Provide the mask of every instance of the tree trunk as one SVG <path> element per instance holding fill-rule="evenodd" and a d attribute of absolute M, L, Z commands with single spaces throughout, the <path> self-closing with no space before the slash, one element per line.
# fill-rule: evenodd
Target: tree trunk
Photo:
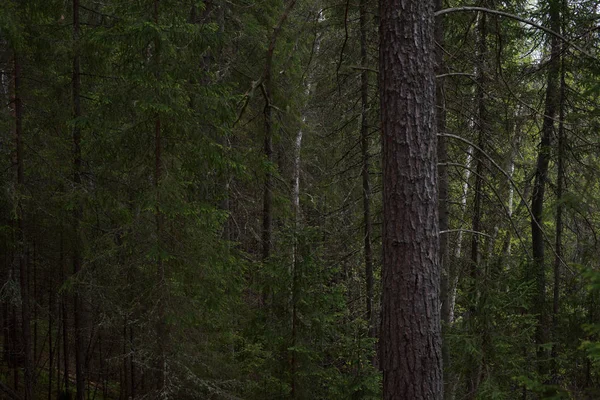
<path fill-rule="evenodd" d="M 158 362 L 157 369 L 158 373 L 157 388 L 161 396 L 166 396 L 167 377 L 166 358 L 166 349 L 168 337 L 165 304 L 163 297 L 167 295 L 166 276 L 164 262 L 162 256 L 163 216 L 160 203 L 161 203 L 160 185 L 162 177 L 162 140 L 161 117 L 157 111 L 154 118 L 154 143 L 155 147 L 154 178 L 154 186 L 156 199 L 155 214 L 156 235 L 157 247 L 157 277 L 159 288 L 158 292 L 160 297 L 157 304 L 158 315 L 157 326 Z M 157 37 L 154 41 L 154 62 L 156 69 L 156 77 L 158 81 L 160 77 L 160 66 L 161 62 L 160 43 Z M 153 21 L 157 26 L 159 23 L 159 0 L 154 0 L 153 7 Z"/>
<path fill-rule="evenodd" d="M 543 214 L 545 195 L 545 188 L 548 172 L 548 166 L 550 158 L 551 143 L 558 100 L 558 84 L 560 65 L 560 42 L 553 34 L 550 38 L 550 58 L 548 69 L 544 116 L 541 134 L 541 141 L 538 153 L 531 207 L 532 216 L 531 223 L 532 234 L 533 268 L 534 278 L 536 282 L 536 291 L 533 309 L 538 318 L 536 328 L 535 339 L 538 346 L 538 370 L 543 375 L 547 370 L 546 362 L 547 356 L 546 351 L 540 346 L 548 341 L 547 333 L 548 327 L 546 305 L 546 277 L 544 251 Z M 556 32 L 560 32 L 560 21 L 559 2 L 555 0 L 549 1 L 550 9 L 550 28 Z"/>
<path fill-rule="evenodd" d="M 50 283 L 48 286 L 48 341 L 49 345 L 48 376 L 48 400 L 52 400 L 53 375 L 54 371 L 54 359 L 53 336 L 53 328 L 54 294 L 53 288 Z"/>
<path fill-rule="evenodd" d="M 134 400 L 136 397 L 136 391 L 135 393 L 136 385 L 136 381 L 134 357 L 135 352 L 134 341 L 134 333 L 133 326 L 130 326 L 129 331 L 129 336 L 130 350 L 129 354 L 130 376 L 130 387 L 129 392 L 131 400 Z"/>
<path fill-rule="evenodd" d="M 298 332 L 298 312 L 297 307 L 298 303 L 300 268 L 301 263 L 300 260 L 298 236 L 300 229 L 300 222 L 301 218 L 300 213 L 300 180 L 301 158 L 301 148 L 303 133 L 302 129 L 299 129 L 295 139 L 294 155 L 293 174 L 293 185 L 292 202 L 294 221 L 293 243 L 292 278 L 291 298 L 292 312 L 292 339 L 291 364 L 291 399 L 297 398 L 297 366 L 296 349 Z"/>
<path fill-rule="evenodd" d="M 33 296 L 31 296 L 31 301 L 33 304 L 33 333 L 32 344 L 33 348 L 32 355 L 32 368 L 36 368 L 38 358 L 36 356 L 38 352 L 38 318 L 37 309 L 38 311 L 37 303 L 38 293 L 37 286 L 36 249 L 36 245 L 35 238 L 33 238 L 32 243 L 33 253 L 31 258 L 28 257 L 28 261 L 31 263 L 31 271 L 28 270 L 28 276 L 33 275 Z M 32 218 L 32 225 L 36 226 L 35 220 Z M 42 346 L 41 352 L 43 352 L 43 348 Z M 29 287 L 32 285 L 28 285 Z"/>
<path fill-rule="evenodd" d="M 434 400 L 443 398 L 443 382 L 441 344 L 439 251 L 436 135 L 435 127 L 434 34 L 434 1 L 391 0 L 380 2 L 380 80 L 381 120 L 383 133 L 383 288 L 381 342 L 384 399 L 423 399 Z"/>
<path fill-rule="evenodd" d="M 472 222 L 470 266 L 470 315 L 467 322 L 471 335 L 477 335 L 478 330 L 478 304 L 480 300 L 480 292 L 478 288 L 482 284 L 481 263 L 480 234 L 476 234 L 482 230 L 481 222 L 482 211 L 484 156 L 480 151 L 476 150 L 475 155 L 476 164 Z M 477 109 L 476 113 L 477 145 L 482 151 L 485 147 L 486 137 L 487 113 L 485 87 L 485 63 L 487 52 L 487 40 L 486 13 L 479 13 L 477 20 L 477 54 L 476 77 L 477 83 L 475 99 Z M 469 367 L 469 375 L 467 379 L 467 395 L 470 400 L 476 398 L 481 376 L 481 356 L 474 355 Z"/>
<path fill-rule="evenodd" d="M 560 302 L 560 280 L 562 257 L 563 211 L 563 200 L 565 181 L 565 149 L 566 143 L 564 122 L 565 118 L 565 91 L 566 87 L 565 74 L 564 56 L 561 56 L 561 62 L 559 100 L 558 152 L 557 157 L 557 184 L 556 193 L 557 203 L 555 225 L 555 254 L 553 274 L 554 275 L 553 292 L 552 329 L 553 343 L 551 356 L 552 358 L 552 369 L 553 383 L 557 384 L 559 371 L 558 360 L 558 351 L 557 344 L 560 339 L 558 331 L 558 318 Z"/>
<path fill-rule="evenodd" d="M 17 200 L 16 214 L 17 220 L 17 250 L 20 279 L 21 302 L 22 336 L 24 368 L 25 399 L 29 400 L 33 399 L 33 374 L 32 343 L 30 321 L 30 306 L 28 276 L 28 266 L 25 253 L 25 242 L 24 211 L 21 197 L 24 190 L 24 177 L 22 127 L 23 118 L 22 111 L 22 101 L 20 96 L 21 88 L 21 68 L 20 59 L 15 51 L 13 60 L 14 74 L 14 97 L 13 101 L 15 125 L 15 141 L 17 165 L 17 191 L 18 195 Z"/>
<path fill-rule="evenodd" d="M 272 244 L 272 204 L 273 176 L 271 172 L 271 164 L 273 161 L 273 151 L 272 88 L 273 84 L 272 79 L 273 57 L 277 39 L 283 24 L 286 20 L 295 4 L 296 0 L 290 0 L 287 6 L 273 30 L 269 43 L 266 55 L 265 69 L 263 79 L 263 94 L 265 99 L 264 116 L 265 133 L 264 136 L 264 151 L 266 159 L 269 165 L 266 173 L 263 192 L 262 233 L 262 249 L 261 260 L 264 264 L 270 256 Z M 267 289 L 263 294 L 263 302 L 265 302 L 268 296 Z"/>
<path fill-rule="evenodd" d="M 77 191 L 81 190 L 81 174 L 82 162 L 80 141 L 81 143 L 81 131 L 79 118 L 81 117 L 80 90 L 81 85 L 80 72 L 80 65 L 79 44 L 80 33 L 79 10 L 79 0 L 73 0 L 73 38 L 75 47 L 73 61 L 72 91 L 74 126 L 72 134 L 73 136 L 73 179 Z M 83 336 L 82 315 L 83 311 L 82 306 L 80 288 L 78 284 L 75 289 L 74 300 L 74 314 L 75 348 L 76 355 L 75 359 L 76 375 L 76 396 L 77 400 L 83 400 L 85 396 L 85 344 Z M 74 236 L 73 249 L 73 273 L 78 280 L 77 276 L 81 270 L 82 258 L 81 254 L 80 221 L 82 217 L 82 209 L 81 202 L 77 199 L 73 212 L 73 232 Z"/>
<path fill-rule="evenodd" d="M 366 289 L 366 309 L 367 313 L 366 318 L 368 325 L 368 333 L 369 337 L 375 337 L 375 324 L 373 312 L 374 283 L 373 272 L 372 231 L 372 222 L 370 206 L 371 191 L 369 169 L 369 129 L 367 113 L 369 108 L 368 89 L 369 84 L 367 66 L 368 66 L 367 41 L 367 33 L 369 27 L 367 21 L 367 8 L 368 4 L 367 0 L 360 0 L 360 39 L 361 65 L 363 68 L 360 75 L 361 99 L 361 132 L 362 174 L 364 233 L 364 254 Z"/>
<path fill-rule="evenodd" d="M 66 294 L 62 294 L 60 299 L 61 303 L 62 328 L 63 346 L 63 373 L 64 393 L 69 394 L 69 358 L 70 354 L 69 350 L 68 323 L 67 313 L 68 307 L 67 298 Z M 64 254 L 64 250 L 63 229 L 61 224 L 60 233 L 60 255 L 61 277 L 61 282 L 64 284 L 66 277 Z"/>
<path fill-rule="evenodd" d="M 449 230 L 448 189 L 449 180 L 448 171 L 447 139 L 440 135 L 437 146 L 438 166 L 438 194 L 439 230 L 443 232 Z M 445 332 L 450 323 L 451 308 L 450 297 L 450 254 L 447 234 L 441 234 L 440 239 L 440 263 L 441 279 L 440 283 L 442 331 Z M 444 37 L 444 27 L 443 16 L 437 16 L 435 22 L 435 46 L 436 76 L 442 75 L 445 70 L 443 53 Z M 444 82 L 443 78 L 436 81 L 436 129 L 438 133 L 446 133 L 446 110 L 444 94 Z M 450 364 L 449 350 L 445 340 L 443 340 L 442 353 L 444 371 L 448 371 Z M 442 0 L 435 0 L 435 10 L 440 10 L 444 7 Z M 447 386 L 444 391 L 448 399 L 450 391 Z"/>

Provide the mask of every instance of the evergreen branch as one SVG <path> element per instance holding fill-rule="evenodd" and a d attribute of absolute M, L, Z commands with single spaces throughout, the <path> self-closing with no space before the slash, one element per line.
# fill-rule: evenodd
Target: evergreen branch
<path fill-rule="evenodd" d="M 442 9 L 434 13 L 436 17 L 451 13 L 462 12 L 467 12 L 471 11 L 482 12 L 501 16 L 516 20 L 525 24 L 532 26 L 558 38 L 574 48 L 586 56 L 598 62 L 598 59 L 589 53 L 573 43 L 560 34 L 552 30 L 534 22 L 510 13 L 505 12 L 482 7 L 476 7 L 466 6 L 464 7 L 458 7 Z"/>

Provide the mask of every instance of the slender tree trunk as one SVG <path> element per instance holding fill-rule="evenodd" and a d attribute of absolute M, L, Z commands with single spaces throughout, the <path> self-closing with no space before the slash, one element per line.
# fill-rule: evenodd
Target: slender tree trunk
<path fill-rule="evenodd" d="M 122 351 L 123 355 L 122 366 L 121 378 L 120 395 L 119 399 L 124 400 L 129 398 L 129 376 L 128 353 L 129 349 L 128 342 L 128 334 L 127 330 L 128 322 L 128 318 L 126 315 L 123 324 L 123 330 L 122 335 L 123 344 Z"/>
<path fill-rule="evenodd" d="M 57 367 L 56 376 L 56 396 L 58 397 L 61 393 L 61 386 L 62 382 L 61 375 L 61 336 L 62 338 L 61 329 L 62 320 L 61 311 L 61 305 L 60 296 L 55 296 L 57 316 L 56 329 L 56 363 Z"/>
<path fill-rule="evenodd" d="M 521 132 L 524 119 L 521 115 L 521 107 L 520 104 L 515 112 L 513 137 L 511 143 L 511 148 L 508 156 L 505 170 L 509 175 L 510 179 L 505 179 L 506 190 L 508 197 L 506 206 L 509 220 L 510 218 L 511 220 L 514 212 L 514 188 L 510 180 L 514 177 L 515 163 L 515 158 L 522 139 L 522 132 Z M 499 259 L 499 265 L 511 255 L 512 247 L 511 243 L 512 233 L 512 228 L 509 227 L 505 235 L 504 240 L 501 257 Z"/>
<path fill-rule="evenodd" d="M 162 177 L 162 151 L 163 147 L 162 142 L 161 116 L 157 112 L 155 116 L 154 127 L 155 161 L 154 166 L 154 186 L 156 199 L 155 214 L 155 218 L 157 245 L 158 249 L 157 254 L 157 277 L 159 284 L 159 288 L 158 313 L 157 340 L 158 340 L 158 389 L 160 395 L 166 398 L 167 377 L 166 358 L 168 336 L 166 319 L 165 300 L 164 298 L 167 294 L 166 276 L 164 262 L 161 254 L 163 243 L 163 229 L 164 222 L 161 207 L 161 200 L 160 185 Z M 156 75 L 157 81 L 160 77 L 161 55 L 159 39 L 155 39 L 154 44 L 154 61 L 156 68 Z M 154 24 L 159 25 L 159 0 L 154 0 L 153 14 Z"/>
<path fill-rule="evenodd" d="M 76 189 L 81 190 L 81 170 L 82 166 L 81 149 L 81 133 L 80 122 L 81 114 L 80 91 L 81 83 L 80 68 L 79 41 L 80 37 L 79 4 L 79 0 L 73 0 L 73 39 L 75 47 L 73 61 L 72 92 L 74 125 L 73 132 L 73 178 Z M 83 336 L 83 326 L 81 292 L 79 285 L 75 287 L 74 302 L 74 320 L 75 342 L 76 392 L 76 396 L 77 400 L 83 400 L 85 396 L 85 342 Z M 73 212 L 73 232 L 74 236 L 73 249 L 73 273 L 77 279 L 81 269 L 82 259 L 81 253 L 80 222 L 82 215 L 82 207 L 80 201 L 78 200 Z"/>
<path fill-rule="evenodd" d="M 445 137 L 439 136 L 437 145 L 438 167 L 438 194 L 439 230 L 443 232 L 449 230 L 448 189 L 449 180 L 448 167 L 447 141 Z M 441 280 L 440 285 L 442 332 L 445 332 L 450 323 L 450 278 L 451 274 L 450 267 L 450 254 L 447 234 L 440 234 L 440 260 Z M 444 29 L 443 16 L 438 16 L 435 21 L 435 48 L 436 76 L 442 75 L 445 71 L 443 52 L 444 38 Z M 436 129 L 438 133 L 446 133 L 446 111 L 444 93 L 444 79 L 436 81 Z M 442 334 L 443 342 L 442 350 L 443 364 L 445 373 L 449 370 L 450 362 L 449 350 Z M 435 0 L 435 11 L 443 9 L 443 0 Z M 447 385 L 444 390 L 446 398 L 450 398 L 453 393 Z"/>
<path fill-rule="evenodd" d="M 53 285 L 49 284 L 48 287 L 48 341 L 49 345 L 48 376 L 48 400 L 52 400 L 53 375 L 54 371 L 54 358 L 53 335 L 53 326 L 54 298 Z"/>
<path fill-rule="evenodd" d="M 439 248 L 437 174 L 437 139 L 435 129 L 434 34 L 434 0 L 391 0 L 380 2 L 380 73 L 381 119 L 383 134 L 383 287 L 381 345 L 384 399 L 420 399 L 437 400 L 443 398 L 443 381 L 441 344 Z"/>
<path fill-rule="evenodd" d="M 132 326 L 130 326 L 129 331 L 130 354 L 129 358 L 130 372 L 130 389 L 129 391 L 131 400 L 134 400 L 136 397 L 136 378 L 135 371 L 134 354 L 135 350 L 134 343 L 134 331 Z"/>
<path fill-rule="evenodd" d="M 293 188 L 292 201 L 294 220 L 293 255 L 292 270 L 292 294 L 291 298 L 292 304 L 292 348 L 295 348 L 291 352 L 291 395 L 292 399 L 297 398 L 297 367 L 296 350 L 298 331 L 298 313 L 297 306 L 298 304 L 300 268 L 301 265 L 298 238 L 300 227 L 301 216 L 300 201 L 300 181 L 301 159 L 301 147 L 303 135 L 302 129 L 298 129 L 295 140 L 294 153 L 293 178 Z"/>
<path fill-rule="evenodd" d="M 477 55 L 476 78 L 477 82 L 476 95 L 476 102 L 477 106 L 475 127 L 478 133 L 477 146 L 485 151 L 486 136 L 487 114 L 485 87 L 486 74 L 485 69 L 485 63 L 487 51 L 487 29 L 486 25 L 487 19 L 485 13 L 479 13 L 477 20 Z M 470 275 L 471 298 L 470 313 L 468 324 L 472 335 L 478 331 L 478 304 L 480 300 L 480 291 L 478 286 L 482 284 L 481 263 L 480 235 L 474 232 L 471 236 Z M 484 156 L 480 151 L 476 151 L 476 164 L 473 207 L 472 224 L 471 229 L 475 232 L 479 232 L 483 229 L 481 223 L 482 211 Z M 467 395 L 469 399 L 476 399 L 481 376 L 481 361 L 479 356 L 474 356 L 470 363 L 467 381 Z"/>
<path fill-rule="evenodd" d="M 16 306 L 12 306 L 12 313 L 11 340 L 12 346 L 12 351 L 11 358 L 13 370 L 13 382 L 15 390 L 19 390 L 19 369 L 17 349 L 18 343 L 18 339 L 17 327 L 18 325 L 17 310 Z M 15 271 L 13 271 L 13 276 L 15 276 Z"/>
<path fill-rule="evenodd" d="M 360 132 L 361 138 L 362 168 L 362 181 L 364 232 L 364 254 L 366 289 L 366 309 L 367 313 L 366 318 L 368 325 L 368 333 L 369 337 L 375 337 L 375 321 L 373 311 L 374 286 L 373 269 L 372 234 L 372 222 L 370 206 L 371 191 L 369 167 L 369 137 L 368 112 L 369 108 L 368 89 L 369 83 L 367 67 L 368 63 L 368 57 L 367 50 L 368 46 L 367 39 L 367 34 L 369 29 L 369 25 L 367 21 L 368 7 L 368 0 L 360 0 L 360 14 L 359 18 L 360 26 L 361 65 L 363 68 L 360 75 L 361 99 L 361 128 Z"/>
<path fill-rule="evenodd" d="M 3 348 L 3 361 L 6 365 L 10 365 L 10 355 L 11 351 L 10 344 L 10 325 L 9 306 L 8 301 L 4 300 L 2 302 L 2 326 Z M 2 271 L 2 279 L 7 282 L 11 279 L 10 274 L 10 263 L 8 254 L 9 252 L 7 248 L 6 253 L 4 257 L 5 261 L 4 265 L 5 267 Z"/>
<path fill-rule="evenodd" d="M 66 294 L 62 294 L 60 299 L 61 303 L 62 326 L 63 348 L 63 371 L 64 393 L 69 395 L 69 375 L 70 371 L 69 364 L 69 359 L 70 355 L 69 348 L 69 338 L 68 334 L 69 330 L 68 317 L 68 303 Z M 60 233 L 60 254 L 61 276 L 61 282 L 65 282 L 66 277 L 64 253 L 64 246 L 63 229 L 61 224 Z"/>
<path fill-rule="evenodd" d="M 562 257 L 563 211 L 563 201 L 565 181 L 565 147 L 566 143 L 564 122 L 565 116 L 565 90 L 566 86 L 565 77 L 564 55 L 561 58 L 561 64 L 559 98 L 559 115 L 557 165 L 557 183 L 556 194 L 557 202 L 555 226 L 555 254 L 553 274 L 554 275 L 553 292 L 552 329 L 553 343 L 551 356 L 552 358 L 552 376 L 554 381 L 557 381 L 559 377 L 558 354 L 557 344 L 560 340 L 558 330 L 558 323 L 560 300 L 560 281 Z M 559 382 L 552 382 L 556 384 Z"/>
<path fill-rule="evenodd" d="M 264 116 L 265 133 L 264 136 L 264 151 L 266 159 L 269 165 L 266 173 L 263 192 L 262 231 L 262 249 L 261 260 L 264 264 L 270 257 L 272 245 L 272 214 L 273 176 L 271 172 L 273 158 L 273 137 L 272 104 L 272 93 L 273 85 L 272 78 L 273 58 L 278 36 L 283 26 L 295 4 L 297 0 L 289 0 L 287 6 L 273 30 L 269 43 L 266 55 L 265 69 L 263 79 L 263 94 L 265 99 Z M 267 290 L 263 294 L 263 302 L 266 303 L 268 295 Z"/>
<path fill-rule="evenodd" d="M 548 341 L 547 329 L 548 330 L 546 302 L 546 276 L 544 251 L 543 214 L 545 195 L 545 187 L 547 178 L 551 147 L 551 139 L 554 128 L 554 120 L 559 100 L 558 85 L 560 65 L 560 41 L 554 36 L 550 36 L 550 58 L 548 69 L 544 116 L 541 134 L 541 141 L 538 153 L 531 207 L 532 217 L 531 222 L 534 278 L 536 282 L 536 292 L 533 309 L 538 318 L 535 337 L 538 348 L 538 370 L 543 376 L 547 371 L 547 363 L 543 360 L 547 359 L 547 352 L 540 346 Z M 550 28 L 556 32 L 560 32 L 560 4 L 558 0 L 550 0 Z"/>
<path fill-rule="evenodd" d="M 32 343 L 30 321 L 30 306 L 28 272 L 28 264 L 26 258 L 24 215 L 22 200 L 21 198 L 24 194 L 24 174 L 22 126 L 23 119 L 22 110 L 21 87 L 21 61 L 18 54 L 15 51 L 13 60 L 14 74 L 14 96 L 13 101 L 15 124 L 15 141 L 17 164 L 17 193 L 18 193 L 16 213 L 17 219 L 17 249 L 20 279 L 21 301 L 22 336 L 24 369 L 25 399 L 29 400 L 33 399 L 33 370 Z"/>
<path fill-rule="evenodd" d="M 35 238 L 32 238 L 32 242 L 33 252 L 31 260 L 27 260 L 31 262 L 31 272 L 33 276 L 33 296 L 31 297 L 31 301 L 33 304 L 33 335 L 32 344 L 33 348 L 32 357 L 32 367 L 34 370 L 37 364 L 36 360 L 39 360 L 36 356 L 38 352 L 38 324 L 37 322 L 38 318 L 37 309 L 38 311 L 37 302 L 38 295 L 37 286 L 37 280 L 36 243 Z M 32 218 L 32 226 L 36 226 L 35 220 Z M 43 352 L 43 346 L 42 349 Z"/>
<path fill-rule="evenodd" d="M 457 238 L 456 243 L 452 257 L 456 265 L 451 270 L 452 273 L 449 279 L 450 286 L 449 289 L 449 312 L 448 319 L 450 324 L 454 323 L 455 315 L 455 309 L 458 285 L 459 279 L 462 273 L 462 265 L 461 258 L 462 254 L 463 232 L 462 230 L 457 233 Z M 466 157 L 460 203 L 460 209 L 464 220 L 464 216 L 466 212 L 469 185 L 469 181 L 471 173 L 471 168 L 473 148 L 470 145 L 466 153 Z"/>
<path fill-rule="evenodd" d="M 10 326 L 9 305 L 7 299 L 2 299 L 1 303 L 2 323 L 1 331 L 3 340 L 2 343 L 2 360 L 6 365 L 10 365 Z M 8 282 L 11 278 L 10 273 L 12 261 L 10 247 L 9 243 L 3 243 L 1 248 L 3 255 L 3 267 L 0 271 L 0 279 L 4 282 Z M 0 93 L 2 96 L 0 99 L 4 104 L 11 104 L 10 84 L 9 71 L 0 68 Z M 10 68 L 8 64 L 6 68 Z M 9 219 L 9 226 L 11 222 Z"/>
<path fill-rule="evenodd" d="M 483 12 L 478 15 L 477 37 L 478 41 L 477 60 L 477 83 L 476 96 L 477 108 L 476 127 L 478 134 L 477 144 L 480 149 L 485 149 L 486 131 L 485 127 L 487 123 L 485 93 L 484 89 L 485 81 L 485 59 L 487 51 L 486 28 L 486 16 Z M 484 156 L 478 151 L 476 151 L 476 173 L 475 180 L 472 225 L 471 229 L 476 232 L 480 232 L 481 228 L 482 198 L 483 173 L 484 163 L 483 165 Z M 471 234 L 471 275 L 472 283 L 475 287 L 478 278 L 481 258 L 480 245 L 480 235 L 476 234 Z"/>
<path fill-rule="evenodd" d="M 272 89 L 271 77 L 272 61 L 272 52 L 269 53 L 267 61 L 267 66 L 265 72 L 265 80 L 264 84 L 265 98 L 264 117 L 265 125 L 264 148 L 265 157 L 268 164 L 268 169 L 265 176 L 263 195 L 263 208 L 262 215 L 263 219 L 262 234 L 262 252 L 261 257 L 263 264 L 269 259 L 271 251 L 272 235 L 272 201 L 273 179 L 271 168 L 271 163 L 273 162 L 272 123 L 271 93 Z M 265 293 L 265 297 L 269 294 Z"/>

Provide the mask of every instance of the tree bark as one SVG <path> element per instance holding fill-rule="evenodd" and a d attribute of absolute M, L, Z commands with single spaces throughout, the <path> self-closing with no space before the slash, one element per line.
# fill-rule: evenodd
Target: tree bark
<path fill-rule="evenodd" d="M 264 264 L 270 257 L 272 245 L 272 217 L 273 175 L 270 170 L 273 156 L 272 88 L 273 84 L 272 79 L 273 58 L 278 36 L 283 26 L 295 4 L 297 0 L 290 0 L 273 31 L 269 43 L 266 55 L 265 69 L 263 79 L 263 94 L 265 99 L 264 114 L 264 124 L 265 128 L 264 141 L 264 151 L 266 160 L 269 165 L 266 173 L 263 192 L 262 231 L 262 249 L 261 260 Z M 263 301 L 266 303 L 267 295 L 266 290 L 263 294 Z"/>
<path fill-rule="evenodd" d="M 156 199 L 155 211 L 154 215 L 155 219 L 157 254 L 156 262 L 159 298 L 157 308 L 158 312 L 156 329 L 157 335 L 158 363 L 157 367 L 158 374 L 156 383 L 159 394 L 163 398 L 167 398 L 166 392 L 167 380 L 167 361 L 166 357 L 168 342 L 168 337 L 166 317 L 166 307 L 164 298 L 167 296 L 166 274 L 164 262 L 162 255 L 164 218 L 161 208 L 161 184 L 163 168 L 162 151 L 163 151 L 162 138 L 162 123 L 160 114 L 156 112 L 154 118 L 154 177 L 153 182 Z M 158 82 L 160 78 L 161 59 L 160 44 L 158 38 L 154 39 L 154 58 L 155 76 Z M 153 21 L 158 27 L 159 21 L 159 0 L 154 0 L 153 5 Z"/>
<path fill-rule="evenodd" d="M 437 172 L 438 184 L 438 218 L 439 230 L 443 232 L 449 230 L 448 187 L 449 183 L 447 141 L 444 136 L 439 136 L 437 146 L 438 168 Z M 440 235 L 440 264 L 441 278 L 440 285 L 442 332 L 445 332 L 450 323 L 451 310 L 450 281 L 451 272 L 450 253 L 448 243 L 448 234 Z M 444 23 L 442 15 L 435 18 L 435 48 L 436 76 L 442 75 L 445 71 L 443 46 L 444 42 Z M 442 133 L 446 132 L 446 110 L 444 94 L 444 79 L 442 78 L 436 81 L 436 131 Z M 450 362 L 450 352 L 444 339 L 442 345 L 443 366 L 445 372 L 449 370 Z M 435 9 L 440 11 L 443 7 L 443 0 L 435 0 Z M 444 392 L 449 399 L 450 388 L 446 386 Z"/>
<path fill-rule="evenodd" d="M 476 104 L 476 118 L 475 127 L 477 131 L 477 147 L 485 151 L 487 136 L 487 110 L 485 88 L 486 75 L 485 64 L 487 53 L 487 19 L 485 13 L 478 13 L 476 36 L 477 41 L 476 68 L 476 76 L 477 84 L 475 96 Z M 480 235 L 473 233 L 471 237 L 470 276 L 470 316 L 467 322 L 471 334 L 476 335 L 479 330 L 478 325 L 478 304 L 480 300 L 480 293 L 479 286 L 482 282 L 481 263 Z M 482 228 L 481 224 L 482 210 L 484 157 L 478 149 L 475 153 L 476 168 L 475 176 L 472 224 L 471 229 L 475 232 L 481 232 Z M 481 361 L 479 356 L 473 356 L 469 368 L 469 375 L 467 379 L 467 395 L 470 400 L 476 398 L 481 376 Z"/>
<path fill-rule="evenodd" d="M 455 317 L 455 309 L 458 285 L 459 279 L 462 273 L 462 264 L 461 260 L 463 237 L 463 230 L 458 231 L 453 257 L 456 266 L 451 270 L 452 274 L 449 278 L 449 313 L 448 317 L 449 323 L 453 324 Z M 473 159 L 472 155 L 474 150 L 471 145 L 469 146 L 466 153 L 466 157 L 464 171 L 462 188 L 460 202 L 460 208 L 462 216 L 461 220 L 465 220 L 469 184 L 468 184 L 471 173 L 471 164 Z"/>
<path fill-rule="evenodd" d="M 364 254 L 366 289 L 366 309 L 367 313 L 366 318 L 368 325 L 368 333 L 369 337 L 375 337 L 375 324 L 373 312 L 374 283 L 373 272 L 372 231 L 372 222 L 370 206 L 371 190 L 369 170 L 369 129 L 367 112 L 369 108 L 368 91 L 368 87 L 369 83 L 367 67 L 368 63 L 367 45 L 367 33 L 369 27 L 367 21 L 367 8 L 368 4 L 367 0 L 360 0 L 360 14 L 359 18 L 360 26 L 360 40 L 361 64 L 362 68 L 360 76 L 361 100 L 361 128 L 360 132 L 361 138 L 362 168 L 362 181 L 364 232 Z"/>
<path fill-rule="evenodd" d="M 54 358 L 55 354 L 53 344 L 53 327 L 54 297 L 54 290 L 53 285 L 49 284 L 48 287 L 48 337 L 49 351 L 48 358 L 49 356 L 48 365 L 48 400 L 52 400 L 53 375 L 54 371 Z"/>
<path fill-rule="evenodd" d="M 552 34 L 550 41 L 550 58 L 548 69 L 544 116 L 541 134 L 541 141 L 538 153 L 532 198 L 531 209 L 532 214 L 531 223 L 533 259 L 533 271 L 536 287 L 533 310 L 537 317 L 535 339 L 538 346 L 538 370 L 542 375 L 548 370 L 545 361 L 547 352 L 540 346 L 548 341 L 548 329 L 546 303 L 546 278 L 544 249 L 543 216 L 545 193 L 545 187 L 547 178 L 551 147 L 551 139 L 554 128 L 554 120 L 558 103 L 558 84 L 560 65 L 560 43 L 558 38 Z M 550 26 L 553 31 L 560 31 L 560 19 L 559 2 L 555 0 L 549 1 L 550 9 Z"/>
<path fill-rule="evenodd" d="M 80 89 L 81 85 L 79 40 L 80 38 L 80 27 L 79 0 L 73 0 L 73 39 L 75 48 L 73 60 L 72 93 L 74 125 L 72 133 L 73 145 L 73 180 L 77 191 L 81 190 L 81 170 L 82 166 L 81 145 L 81 132 L 80 123 L 81 114 Z M 80 288 L 78 284 L 75 289 L 74 300 L 74 320 L 75 342 L 76 394 L 77 400 L 83 400 L 85 396 L 85 343 L 83 335 L 82 316 L 83 311 L 82 306 Z M 73 246 L 73 273 L 77 279 L 82 265 L 80 229 L 80 221 L 82 217 L 82 208 L 80 200 L 77 198 L 73 213 L 73 233 L 74 237 Z"/>
<path fill-rule="evenodd" d="M 292 339 L 291 364 L 291 399 L 297 398 L 297 364 L 296 349 L 298 332 L 298 312 L 297 307 L 299 290 L 300 266 L 300 258 L 298 236 L 300 229 L 300 222 L 301 218 L 300 213 L 300 180 L 301 158 L 301 148 L 303 132 L 300 128 L 296 134 L 294 150 L 293 183 L 292 203 L 294 220 L 293 244 L 292 277 L 291 299 L 292 311 Z"/>
<path fill-rule="evenodd" d="M 434 1 L 404 0 L 380 1 L 380 90 L 383 149 L 383 200 L 384 212 L 383 235 L 383 288 L 381 342 L 384 399 L 423 399 L 434 400 L 443 398 L 441 339 L 439 249 L 436 136 L 435 127 L 434 36 Z"/>
<path fill-rule="evenodd" d="M 67 316 L 68 304 L 66 295 L 62 293 L 60 301 L 60 305 L 62 321 L 63 352 L 63 375 L 62 379 L 64 384 L 64 393 L 69 394 L 69 358 L 70 354 L 69 347 L 69 340 L 68 335 L 69 329 Z M 61 223 L 60 232 L 60 254 L 61 276 L 61 283 L 64 284 L 66 277 L 64 254 L 64 247 L 63 228 Z"/>
<path fill-rule="evenodd" d="M 17 200 L 16 214 L 17 220 L 17 251 L 20 279 L 21 303 L 22 337 L 24 357 L 24 383 L 25 399 L 29 400 L 33 399 L 33 372 L 32 343 L 30 321 L 30 306 L 28 276 L 28 266 L 25 253 L 25 238 L 24 211 L 21 197 L 24 193 L 24 174 L 22 126 L 23 121 L 21 91 L 21 61 L 16 51 L 13 58 L 14 76 L 14 96 L 13 101 L 15 125 L 15 141 L 17 165 L 17 191 L 18 195 Z"/>
<path fill-rule="evenodd" d="M 557 344 L 560 339 L 558 331 L 558 324 L 560 300 L 560 281 L 562 257 L 563 211 L 563 201 L 565 182 L 565 152 L 566 142 L 564 122 L 565 118 L 565 91 L 566 87 L 565 74 L 564 56 L 561 57 L 559 103 L 558 149 L 557 154 L 557 184 L 556 193 L 557 203 L 555 221 L 555 256 L 553 270 L 554 279 L 553 286 L 552 332 L 553 339 L 553 343 L 551 355 L 552 361 L 552 371 L 553 380 L 557 382 L 559 373 L 558 362 L 558 349 Z"/>

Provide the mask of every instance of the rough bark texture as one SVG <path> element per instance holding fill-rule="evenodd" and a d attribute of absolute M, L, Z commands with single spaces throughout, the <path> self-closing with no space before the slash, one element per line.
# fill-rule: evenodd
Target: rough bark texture
<path fill-rule="evenodd" d="M 383 229 L 383 289 L 381 343 L 384 399 L 443 399 L 443 390 L 441 342 L 439 250 L 436 135 L 435 128 L 434 33 L 434 1 L 404 0 L 380 1 L 380 86 L 383 139 L 384 220 Z"/>

